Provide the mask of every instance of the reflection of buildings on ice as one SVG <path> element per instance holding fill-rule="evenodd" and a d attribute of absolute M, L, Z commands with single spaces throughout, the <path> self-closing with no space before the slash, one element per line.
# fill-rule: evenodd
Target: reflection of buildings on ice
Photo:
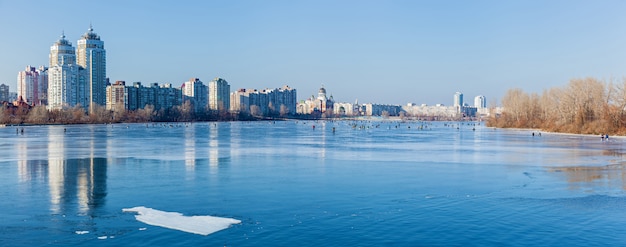
<path fill-rule="evenodd" d="M 216 123 L 210 126 L 209 135 L 209 163 L 212 174 L 216 174 L 219 166 L 229 162 L 231 154 L 232 144 L 231 139 L 232 123 L 226 122 L 224 123 Z"/>
<path fill-rule="evenodd" d="M 186 129 L 184 134 L 185 138 L 184 143 L 184 150 L 185 162 L 187 169 L 187 171 L 192 171 L 195 169 L 196 161 L 196 145 L 195 126 Z"/>
<path fill-rule="evenodd" d="M 219 148 L 220 150 L 219 143 L 219 126 L 215 123 L 214 125 L 210 127 L 209 146 L 209 164 L 211 168 L 212 169 L 220 164 L 219 163 Z"/>
<path fill-rule="evenodd" d="M 47 177 L 50 196 L 50 205 L 52 213 L 63 213 L 75 206 L 80 213 L 87 213 L 96 208 L 104 204 L 106 193 L 107 163 L 105 158 L 66 159 L 65 152 L 67 147 L 64 138 L 65 133 L 62 127 L 53 127 L 49 128 L 48 155 L 47 167 L 48 172 Z M 45 162 L 29 160 L 27 165 L 28 169 L 38 169 L 46 165 Z"/>

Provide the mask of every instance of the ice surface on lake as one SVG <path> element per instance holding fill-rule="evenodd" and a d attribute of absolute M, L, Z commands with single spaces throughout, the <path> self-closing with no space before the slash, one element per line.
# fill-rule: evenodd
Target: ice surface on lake
<path fill-rule="evenodd" d="M 183 231 L 203 235 L 207 235 L 227 228 L 231 225 L 241 223 L 241 221 L 236 219 L 210 216 L 184 216 L 180 213 L 174 212 L 167 212 L 141 206 L 122 209 L 123 212 L 135 212 L 139 215 L 134 216 L 137 220 L 147 224 L 157 226 Z"/>

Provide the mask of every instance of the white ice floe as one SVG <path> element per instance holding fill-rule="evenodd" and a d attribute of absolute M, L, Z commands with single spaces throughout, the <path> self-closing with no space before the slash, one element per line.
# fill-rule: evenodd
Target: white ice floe
<path fill-rule="evenodd" d="M 88 234 L 90 232 L 88 231 L 77 231 L 79 230 L 75 231 L 75 233 L 80 235 L 84 234 Z"/>
<path fill-rule="evenodd" d="M 236 219 L 210 216 L 184 216 L 180 213 L 174 212 L 167 212 L 139 206 L 137 207 L 122 209 L 123 212 L 134 212 L 138 213 L 135 217 L 137 220 L 147 224 L 157 226 L 183 231 L 203 235 L 207 235 L 227 228 L 231 225 L 241 223 L 241 221 Z"/>

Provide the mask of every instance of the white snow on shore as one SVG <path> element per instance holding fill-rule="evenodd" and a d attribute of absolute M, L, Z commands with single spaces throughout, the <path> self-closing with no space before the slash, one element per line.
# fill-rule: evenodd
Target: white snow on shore
<path fill-rule="evenodd" d="M 207 235 L 227 228 L 231 225 L 241 223 L 241 221 L 236 219 L 210 216 L 184 216 L 180 213 L 176 212 L 167 212 L 141 206 L 137 207 L 121 209 L 124 212 L 134 212 L 138 214 L 134 217 L 139 221 L 151 225 L 157 226 L 203 235 Z"/>

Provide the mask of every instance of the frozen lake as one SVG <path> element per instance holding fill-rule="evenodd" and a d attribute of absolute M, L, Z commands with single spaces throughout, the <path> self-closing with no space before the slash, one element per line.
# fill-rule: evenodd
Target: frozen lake
<path fill-rule="evenodd" d="M 486 128 L 482 124 L 445 122 L 323 121 L 280 121 L 274 122 L 247 122 L 34 126 L 0 128 L 0 246 L 467 246 L 573 246 L 620 246 L 626 244 L 626 171 L 624 167 L 624 138 L 612 138 L 607 143 L 598 137 L 549 134 L 531 136 L 531 131 Z"/>

